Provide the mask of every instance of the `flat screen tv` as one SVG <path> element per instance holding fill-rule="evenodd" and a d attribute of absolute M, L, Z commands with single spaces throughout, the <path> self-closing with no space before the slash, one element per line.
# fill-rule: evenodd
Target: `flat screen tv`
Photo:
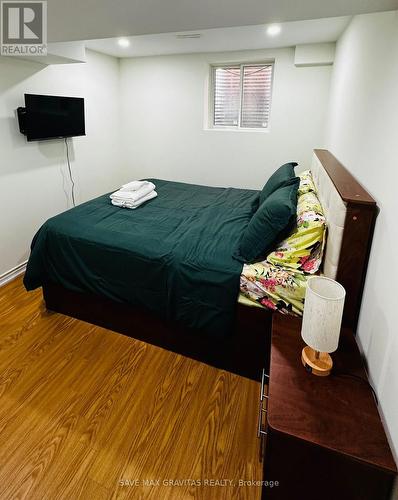
<path fill-rule="evenodd" d="M 72 137 L 85 135 L 84 98 L 29 94 L 25 94 L 25 107 L 23 121 L 23 130 L 21 130 L 27 137 L 28 141 L 44 140 L 48 139 Z"/>

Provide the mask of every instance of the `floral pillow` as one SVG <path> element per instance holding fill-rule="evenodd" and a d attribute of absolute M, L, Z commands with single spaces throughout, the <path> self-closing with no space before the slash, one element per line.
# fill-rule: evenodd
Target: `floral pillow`
<path fill-rule="evenodd" d="M 307 170 L 299 174 L 300 180 L 300 185 L 298 190 L 298 194 L 299 196 L 306 193 L 311 192 L 317 193 L 316 192 L 316 190 L 312 175 L 310 170 Z"/>
<path fill-rule="evenodd" d="M 299 194 L 302 187 L 301 193 L 298 198 L 297 213 L 297 226 L 288 237 L 288 238 L 278 245 L 277 249 L 267 256 L 267 261 L 272 264 L 311 274 L 316 273 L 319 269 L 321 264 L 325 244 L 326 232 L 326 221 L 322 207 L 315 191 L 315 186 L 311 177 L 311 180 L 306 172 L 305 176 L 300 183 Z"/>

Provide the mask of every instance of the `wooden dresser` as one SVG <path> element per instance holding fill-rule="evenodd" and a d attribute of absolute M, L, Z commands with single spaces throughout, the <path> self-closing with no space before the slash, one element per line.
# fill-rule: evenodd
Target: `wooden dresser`
<path fill-rule="evenodd" d="M 332 354 L 334 365 L 332 374 L 328 377 L 318 377 L 306 372 L 300 358 L 303 342 L 300 335 L 301 320 L 274 315 L 272 331 L 272 340 L 268 394 L 265 379 L 263 400 L 260 404 L 260 418 L 259 432 L 265 444 L 263 499 L 302 500 L 382 500 L 390 498 L 397 471 L 371 389 L 368 383 L 362 360 L 354 336 L 350 330 L 343 329 L 338 350 Z"/>

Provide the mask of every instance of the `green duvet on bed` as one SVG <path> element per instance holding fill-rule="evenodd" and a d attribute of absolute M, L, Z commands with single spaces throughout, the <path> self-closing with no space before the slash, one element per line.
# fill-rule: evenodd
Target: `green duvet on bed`
<path fill-rule="evenodd" d="M 24 282 L 29 291 L 50 281 L 71 290 L 102 295 L 114 300 L 143 306 L 163 318 L 177 321 L 185 325 L 222 335 L 231 330 L 239 291 L 239 280 L 243 265 L 232 257 L 242 233 L 258 204 L 258 191 L 227 188 L 215 188 L 154 179 L 150 179 L 156 186 L 158 197 L 133 210 L 112 206 L 108 194 L 90 201 L 50 219 L 43 225 L 34 238 Z"/>

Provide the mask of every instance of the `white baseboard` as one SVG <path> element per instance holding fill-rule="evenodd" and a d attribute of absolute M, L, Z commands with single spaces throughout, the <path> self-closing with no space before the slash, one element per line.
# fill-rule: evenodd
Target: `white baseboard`
<path fill-rule="evenodd" d="M 27 263 L 27 261 L 26 261 L 6 272 L 1 275 L 0 276 L 0 287 L 3 286 L 25 272 Z"/>

